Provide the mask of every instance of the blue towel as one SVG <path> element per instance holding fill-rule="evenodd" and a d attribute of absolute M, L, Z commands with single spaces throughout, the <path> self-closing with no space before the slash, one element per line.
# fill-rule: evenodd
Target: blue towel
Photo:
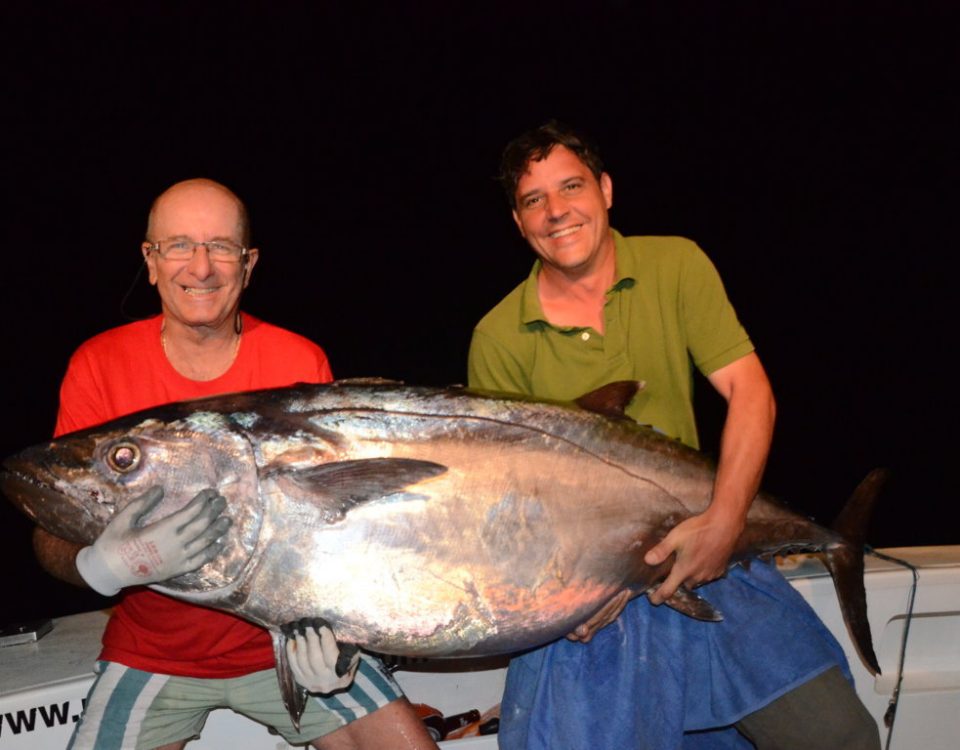
<path fill-rule="evenodd" d="M 644 596 L 631 601 L 616 622 L 600 631 L 589 644 L 559 640 L 511 660 L 501 709 L 500 750 L 625 750 L 715 750 L 753 747 L 730 725 L 837 664 L 852 681 L 842 648 L 809 605 L 771 564 L 753 561 L 749 571 L 735 566 L 726 577 L 702 587 L 697 591 L 725 615 L 722 623 L 696 621 L 665 606 L 653 607 Z"/>

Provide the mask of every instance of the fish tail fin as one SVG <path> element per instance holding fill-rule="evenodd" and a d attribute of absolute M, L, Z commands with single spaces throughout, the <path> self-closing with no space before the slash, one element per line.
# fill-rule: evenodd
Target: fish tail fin
<path fill-rule="evenodd" d="M 874 469 L 862 480 L 834 522 L 833 529 L 844 539 L 824 549 L 824 562 L 835 582 L 841 611 L 861 659 L 873 674 L 879 674 L 881 670 L 873 648 L 872 637 L 867 616 L 867 606 L 864 579 L 864 549 L 867 527 L 877 498 L 890 473 L 884 469 Z"/>
<path fill-rule="evenodd" d="M 847 542 L 862 548 L 866 540 L 866 533 L 876 500 L 882 488 L 889 478 L 889 470 L 881 468 L 873 470 L 861 481 L 840 513 L 833 522 L 832 529 L 841 535 Z"/>

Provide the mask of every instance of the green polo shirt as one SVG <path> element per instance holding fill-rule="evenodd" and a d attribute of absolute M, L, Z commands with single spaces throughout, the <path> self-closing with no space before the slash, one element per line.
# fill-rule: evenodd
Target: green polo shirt
<path fill-rule="evenodd" d="M 634 379 L 646 384 L 627 409 L 629 415 L 642 424 L 649 424 L 695 448 L 699 446 L 692 404 L 693 366 L 707 375 L 753 351 L 753 346 L 730 303 L 715 267 L 695 243 L 680 237 L 624 237 L 612 229 L 616 247 L 616 279 L 606 296 L 604 315 L 605 334 L 600 334 L 592 328 L 558 327 L 547 323 L 539 301 L 537 276 L 542 263 L 537 259 L 529 276 L 482 319 L 473 331 L 468 360 L 468 382 L 471 387 L 520 393 L 546 399 L 570 400 L 612 381 Z"/>

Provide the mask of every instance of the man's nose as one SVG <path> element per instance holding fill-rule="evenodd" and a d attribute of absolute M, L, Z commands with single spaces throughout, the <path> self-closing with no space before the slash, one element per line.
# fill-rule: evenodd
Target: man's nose
<path fill-rule="evenodd" d="M 194 253 L 188 264 L 188 268 L 193 275 L 199 278 L 205 278 L 212 273 L 213 265 L 210 258 L 208 246 L 204 243 L 196 243 Z"/>
<path fill-rule="evenodd" d="M 556 221 L 561 219 L 567 215 L 569 208 L 566 200 L 559 194 L 545 196 L 545 209 L 548 220 Z"/>

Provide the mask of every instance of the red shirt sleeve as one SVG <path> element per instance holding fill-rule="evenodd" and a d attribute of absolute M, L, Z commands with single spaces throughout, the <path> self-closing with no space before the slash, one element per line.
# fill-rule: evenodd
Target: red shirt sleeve
<path fill-rule="evenodd" d="M 98 377 L 99 373 L 92 367 L 90 359 L 81 347 L 71 358 L 60 388 L 59 405 L 54 434 L 55 437 L 99 424 L 111 418 L 105 406 L 103 394 Z"/>

